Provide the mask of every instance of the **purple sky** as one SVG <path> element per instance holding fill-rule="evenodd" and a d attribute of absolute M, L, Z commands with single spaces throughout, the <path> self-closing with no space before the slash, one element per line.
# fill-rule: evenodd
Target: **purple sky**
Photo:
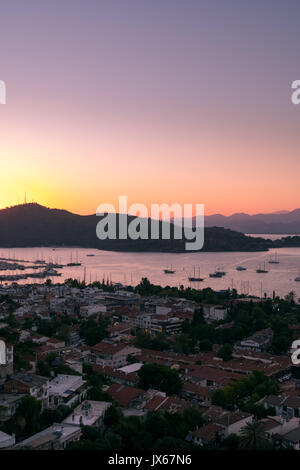
<path fill-rule="evenodd" d="M 280 1 L 272 0 L 251 1 L 241 0 L 198 1 L 156 0 L 64 0 L 56 1 L 10 0 L 0 5 L 0 78 L 7 84 L 7 106 L 0 106 L 1 207 L 17 202 L 17 198 L 23 198 L 24 191 L 38 202 L 83 213 L 92 213 L 101 202 L 115 203 L 119 194 L 127 194 L 130 202 L 205 203 L 207 213 L 243 211 L 253 212 L 292 209 L 300 205 L 298 177 L 299 172 L 300 108 L 291 104 L 291 82 L 300 78 L 299 48 L 300 40 L 300 2 L 295 0 Z"/>

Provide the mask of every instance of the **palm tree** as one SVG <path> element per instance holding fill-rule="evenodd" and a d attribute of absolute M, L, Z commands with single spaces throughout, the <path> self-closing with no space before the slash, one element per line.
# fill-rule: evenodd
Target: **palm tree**
<path fill-rule="evenodd" d="M 261 423 L 257 420 L 252 422 L 248 422 L 246 426 L 241 429 L 241 433 L 240 448 L 250 450 L 262 450 L 271 449 L 272 446 L 267 433 L 265 432 Z"/>

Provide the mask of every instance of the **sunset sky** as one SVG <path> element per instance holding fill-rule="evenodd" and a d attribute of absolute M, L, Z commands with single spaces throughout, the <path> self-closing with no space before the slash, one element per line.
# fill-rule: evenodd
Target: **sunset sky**
<path fill-rule="evenodd" d="M 300 107 L 291 104 L 291 83 L 300 77 L 300 2 L 296 0 L 279 1 L 275 0 L 104 0 L 9 0 L 0 4 L 0 79 L 7 83 L 7 105 L 0 105 L 0 208 L 23 201 L 25 191 L 28 198 L 47 206 L 61 208 L 83 214 L 94 213 L 100 203 L 117 204 L 118 195 L 127 195 L 130 203 L 205 203 L 205 213 L 268 212 L 300 207 Z"/>

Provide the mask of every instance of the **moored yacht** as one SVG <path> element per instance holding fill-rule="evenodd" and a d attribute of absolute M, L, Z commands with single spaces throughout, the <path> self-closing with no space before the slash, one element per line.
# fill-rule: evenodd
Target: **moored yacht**
<path fill-rule="evenodd" d="M 242 266 L 237 266 L 236 269 L 238 271 L 243 271 L 248 269 Z"/>
<path fill-rule="evenodd" d="M 170 269 L 169 267 L 168 267 L 163 270 L 165 274 L 174 274 L 176 271 L 172 268 L 172 264 Z"/>
<path fill-rule="evenodd" d="M 265 262 L 264 264 L 264 268 L 262 269 L 260 265 L 259 267 L 256 271 L 256 273 L 268 273 L 268 270 L 265 269 Z"/>
<path fill-rule="evenodd" d="M 188 278 L 190 282 L 201 282 L 205 279 L 200 277 L 200 268 L 198 268 L 198 276 L 196 276 L 195 270 L 195 266 L 194 268 L 194 274 L 193 276 L 189 276 L 189 278 Z"/>
<path fill-rule="evenodd" d="M 277 257 L 277 253 L 275 253 L 275 255 L 274 259 L 272 258 L 267 262 L 270 264 L 279 264 L 278 258 Z"/>

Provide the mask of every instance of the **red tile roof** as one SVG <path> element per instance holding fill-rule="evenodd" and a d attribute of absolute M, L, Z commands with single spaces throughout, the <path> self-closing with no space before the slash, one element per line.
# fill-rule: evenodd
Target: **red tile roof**
<path fill-rule="evenodd" d="M 222 431 L 222 427 L 219 425 L 214 423 L 210 423 L 205 426 L 191 433 L 195 437 L 196 437 L 200 438 L 207 442 L 209 442 L 215 439 L 218 432 Z"/>
<path fill-rule="evenodd" d="M 121 351 L 127 347 L 129 346 L 123 343 L 113 343 L 115 344 L 106 343 L 102 341 L 102 342 L 99 343 L 90 348 L 96 352 L 100 352 L 104 354 L 111 355 L 112 355 Z"/>
<path fill-rule="evenodd" d="M 108 390 L 107 391 L 119 404 L 120 406 L 125 407 L 129 406 L 131 402 L 140 396 L 143 396 L 145 392 L 141 389 L 136 388 L 118 384 L 112 384 Z"/>

